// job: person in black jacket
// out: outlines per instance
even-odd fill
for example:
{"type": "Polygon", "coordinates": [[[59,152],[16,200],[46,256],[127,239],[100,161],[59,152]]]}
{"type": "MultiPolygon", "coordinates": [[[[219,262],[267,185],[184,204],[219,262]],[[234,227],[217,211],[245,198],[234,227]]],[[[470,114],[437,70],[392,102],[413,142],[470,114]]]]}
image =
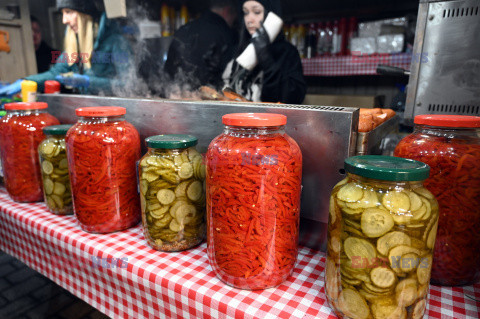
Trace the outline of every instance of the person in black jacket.
{"type": "Polygon", "coordinates": [[[35,50],[38,73],[41,73],[49,70],[50,66],[55,63],[55,59],[52,55],[52,51],[58,51],[51,48],[42,38],[42,31],[41,26],[37,18],[31,15],[31,22],[32,32],[35,50]]]}
{"type": "Polygon", "coordinates": [[[205,12],[199,18],[188,23],[177,30],[170,46],[164,68],[168,75],[175,81],[186,89],[195,89],[202,85],[209,85],[219,89],[222,85],[222,73],[228,63],[232,57],[238,40],[238,35],[232,26],[236,18],[236,0],[210,0],[209,9],[205,12]],[[189,84],[189,88],[184,86],[189,84]]]}
{"type": "Polygon", "coordinates": [[[244,69],[234,60],[229,63],[223,74],[225,84],[249,100],[265,102],[279,102],[293,104],[299,104],[303,102],[306,92],[306,86],[300,57],[296,48],[286,40],[281,31],[272,44],[262,24],[270,10],[280,16],[280,3],[276,0],[270,0],[244,1],[242,7],[244,16],[239,46],[236,53],[237,58],[249,44],[253,43],[259,64],[250,71],[244,69]]]}

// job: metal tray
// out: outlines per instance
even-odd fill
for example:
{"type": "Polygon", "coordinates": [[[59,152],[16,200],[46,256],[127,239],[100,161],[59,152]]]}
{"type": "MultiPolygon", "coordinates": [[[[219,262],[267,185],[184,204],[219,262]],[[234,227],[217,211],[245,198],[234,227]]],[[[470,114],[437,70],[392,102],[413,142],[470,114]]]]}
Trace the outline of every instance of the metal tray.
{"type": "Polygon", "coordinates": [[[358,132],[357,137],[356,151],[355,154],[358,155],[364,155],[371,154],[372,149],[380,143],[382,139],[390,133],[398,129],[399,118],[396,114],[395,116],[388,120],[369,132],[358,132]]]}

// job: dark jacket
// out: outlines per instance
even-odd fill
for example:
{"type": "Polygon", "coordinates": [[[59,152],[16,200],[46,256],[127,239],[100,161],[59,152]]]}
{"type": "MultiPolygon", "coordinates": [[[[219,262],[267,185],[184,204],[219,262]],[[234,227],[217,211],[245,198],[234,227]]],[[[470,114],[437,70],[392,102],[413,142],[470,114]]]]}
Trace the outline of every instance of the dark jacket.
{"type": "Polygon", "coordinates": [[[224,77],[226,83],[238,93],[251,100],[257,101],[260,96],[259,101],[272,103],[279,102],[293,104],[299,104],[303,102],[306,92],[306,83],[303,74],[302,64],[297,50],[293,45],[286,41],[284,36],[281,33],[274,42],[269,47],[273,62],[265,65],[258,64],[252,71],[247,71],[235,62],[225,70],[224,77]]]}
{"type": "Polygon", "coordinates": [[[41,73],[49,70],[50,66],[53,64],[52,59],[52,51],[58,51],[56,50],[51,48],[46,42],[42,41],[41,42],[39,48],[35,51],[37,66],[38,73],[41,73]]]}
{"type": "Polygon", "coordinates": [[[167,60],[165,64],[165,71],[169,74],[171,78],[178,81],[182,84],[187,83],[194,89],[202,85],[211,85],[218,88],[222,85],[222,73],[226,66],[233,56],[238,37],[235,31],[231,29],[222,17],[210,11],[206,11],[201,17],[188,23],[175,32],[174,38],[169,48],[167,60]]]}
{"type": "MultiPolygon", "coordinates": [[[[88,87],[80,89],[82,93],[92,94],[96,94],[100,92],[107,94],[111,93],[111,89],[113,85],[119,86],[122,85],[122,76],[127,72],[130,61],[130,48],[128,42],[120,33],[119,28],[115,21],[107,19],[105,13],[100,18],[97,38],[95,39],[91,63],[92,67],[84,70],[83,74],[88,75],[90,83],[88,87]]],[[[68,72],[81,73],[81,69],[79,64],[68,65],[67,60],[62,57],[66,57],[66,53],[63,52],[57,59],[57,63],[46,72],[26,77],[26,79],[37,82],[39,86],[39,91],[43,91],[43,83],[47,80],[55,80],[55,76],[68,72]]]]}

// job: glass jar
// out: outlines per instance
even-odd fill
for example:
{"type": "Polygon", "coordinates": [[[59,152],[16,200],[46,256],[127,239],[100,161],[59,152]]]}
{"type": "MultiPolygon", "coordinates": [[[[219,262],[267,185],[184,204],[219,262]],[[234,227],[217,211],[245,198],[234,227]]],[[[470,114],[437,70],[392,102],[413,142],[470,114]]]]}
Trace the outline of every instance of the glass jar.
{"type": "Polygon", "coordinates": [[[244,289],[263,289],[277,286],[286,280],[292,272],[297,258],[299,225],[302,166],[302,154],[296,142],[283,131],[287,120],[286,116],[278,114],[256,113],[238,113],[223,115],[224,132],[213,140],[209,146],[206,157],[207,165],[207,219],[208,257],[213,270],[220,279],[231,286],[244,289]]]}
{"type": "Polygon", "coordinates": [[[365,155],[352,157],[345,160],[345,168],[348,176],[334,187],[330,197],[327,254],[325,277],[327,299],[339,318],[422,318],[425,310],[429,284],[434,244],[438,223],[438,205],[433,195],[421,184],[429,175],[429,165],[416,161],[386,156],[365,155]]]}
{"type": "Polygon", "coordinates": [[[140,138],[136,128],[125,120],[126,109],[122,107],[106,106],[104,107],[87,107],[76,109],[76,113],[79,117],[78,121],[67,133],[66,137],[67,155],[70,173],[74,212],[82,229],[88,232],[97,233],[108,233],[123,230],[137,224],[140,220],[140,203],[137,190],[136,163],[140,158],[140,138]]]}
{"type": "Polygon", "coordinates": [[[414,118],[415,127],[414,132],[399,142],[393,155],[401,157],[414,159],[428,164],[431,168],[430,176],[425,182],[425,187],[431,191],[438,200],[440,212],[439,226],[434,255],[434,262],[432,272],[432,283],[451,286],[460,285],[467,285],[475,283],[480,279],[480,139],[480,117],[476,116],[446,115],[419,115],[414,118]]]}
{"type": "Polygon", "coordinates": [[[66,151],[65,136],[68,130],[73,125],[68,124],[64,125],[56,125],[43,128],[43,131],[46,137],[40,144],[38,148],[43,185],[44,200],[50,212],[59,215],[69,215],[73,214],[68,165],[66,151]]]}
{"type": "Polygon", "coordinates": [[[34,202],[43,200],[42,181],[39,163],[38,146],[45,137],[42,128],[47,126],[60,124],[58,120],[53,116],[46,112],[48,105],[43,102],[38,102],[24,103],[21,102],[17,103],[8,103],[4,105],[7,113],[0,121],[0,150],[3,169],[5,186],[9,195],[14,201],[21,202],[34,202]]]}
{"type": "Polygon", "coordinates": [[[139,177],[143,227],[146,240],[152,248],[163,251],[181,251],[195,246],[201,243],[205,237],[206,230],[205,217],[205,191],[204,187],[205,171],[202,155],[196,151],[197,138],[190,135],[172,135],[154,135],[146,139],[148,151],[141,160],[139,166],[139,177]]]}

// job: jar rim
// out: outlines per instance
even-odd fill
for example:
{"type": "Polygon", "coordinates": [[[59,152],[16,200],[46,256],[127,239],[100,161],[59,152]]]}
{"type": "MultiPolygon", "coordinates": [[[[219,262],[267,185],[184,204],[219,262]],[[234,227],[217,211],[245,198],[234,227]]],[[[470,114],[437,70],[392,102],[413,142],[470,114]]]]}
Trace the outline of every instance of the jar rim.
{"type": "Polygon", "coordinates": [[[57,125],[47,126],[43,128],[43,130],[44,134],[53,135],[65,135],[69,129],[74,125],[70,124],[63,124],[61,125],[57,125]]]}
{"type": "Polygon", "coordinates": [[[191,147],[197,145],[198,140],[195,136],[191,135],[183,134],[167,134],[163,135],[157,135],[146,138],[145,140],[147,147],[159,149],[175,149],[186,148],[191,147]]]}
{"type": "Polygon", "coordinates": [[[48,104],[45,102],[13,102],[11,103],[6,103],[4,106],[5,110],[33,110],[44,109],[48,108],[48,104]]]}
{"type": "Polygon", "coordinates": [[[424,114],[415,116],[414,120],[414,124],[435,126],[444,127],[473,128],[480,127],[480,116],[456,115],[432,114],[424,114]]]}
{"type": "Polygon", "coordinates": [[[362,155],[350,157],[345,160],[345,170],[349,173],[351,173],[368,178],[389,181],[421,181],[426,179],[429,177],[430,167],[425,163],[418,161],[399,157],[376,155],[362,155]]]}
{"type": "Polygon", "coordinates": [[[90,117],[97,117],[116,116],[125,115],[126,113],[126,108],[122,107],[114,106],[94,106],[92,107],[87,107],[77,108],[75,111],[77,116],[90,117]]]}
{"type": "Polygon", "coordinates": [[[256,127],[284,126],[287,122],[287,118],[285,115],[273,113],[231,113],[222,116],[222,123],[226,125],[233,126],[256,127]]]}

